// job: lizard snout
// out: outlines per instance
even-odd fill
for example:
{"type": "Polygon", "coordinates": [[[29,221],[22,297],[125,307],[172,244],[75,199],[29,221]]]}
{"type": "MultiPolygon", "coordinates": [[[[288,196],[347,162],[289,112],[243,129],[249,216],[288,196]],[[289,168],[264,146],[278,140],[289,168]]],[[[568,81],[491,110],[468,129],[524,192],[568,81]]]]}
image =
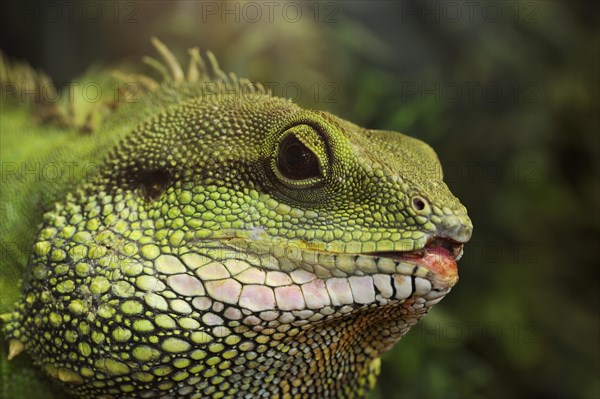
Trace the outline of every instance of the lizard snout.
{"type": "Polygon", "coordinates": [[[437,229],[436,236],[445,237],[460,243],[465,243],[469,241],[472,235],[473,227],[471,220],[466,214],[461,215],[448,215],[442,218],[441,223],[437,224],[437,229]]]}

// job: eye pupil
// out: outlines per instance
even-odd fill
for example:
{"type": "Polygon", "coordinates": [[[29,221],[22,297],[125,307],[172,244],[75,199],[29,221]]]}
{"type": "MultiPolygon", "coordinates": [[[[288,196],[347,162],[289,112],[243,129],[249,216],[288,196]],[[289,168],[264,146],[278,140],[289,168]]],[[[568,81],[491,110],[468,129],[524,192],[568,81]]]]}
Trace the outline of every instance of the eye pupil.
{"type": "Polygon", "coordinates": [[[277,162],[278,168],[281,174],[290,179],[301,180],[319,176],[320,174],[319,164],[316,155],[299,140],[293,135],[289,135],[280,144],[277,162]]]}
{"type": "Polygon", "coordinates": [[[310,154],[306,152],[306,148],[303,147],[297,143],[294,143],[289,146],[284,154],[284,161],[289,168],[297,168],[302,167],[303,164],[310,160],[310,154]]]}

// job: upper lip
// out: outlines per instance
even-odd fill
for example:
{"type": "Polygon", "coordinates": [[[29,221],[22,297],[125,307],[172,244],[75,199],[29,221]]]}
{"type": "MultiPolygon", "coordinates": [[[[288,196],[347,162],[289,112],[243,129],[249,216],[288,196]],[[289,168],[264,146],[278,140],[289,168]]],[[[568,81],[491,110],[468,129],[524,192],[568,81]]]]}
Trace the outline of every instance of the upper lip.
{"type": "Polygon", "coordinates": [[[382,257],[386,257],[394,259],[420,258],[424,256],[427,250],[437,248],[442,248],[446,249],[455,261],[459,260],[463,252],[463,243],[459,242],[448,237],[438,236],[432,236],[427,242],[424,247],[416,250],[406,251],[394,251],[374,252],[364,253],[367,255],[382,257]]]}

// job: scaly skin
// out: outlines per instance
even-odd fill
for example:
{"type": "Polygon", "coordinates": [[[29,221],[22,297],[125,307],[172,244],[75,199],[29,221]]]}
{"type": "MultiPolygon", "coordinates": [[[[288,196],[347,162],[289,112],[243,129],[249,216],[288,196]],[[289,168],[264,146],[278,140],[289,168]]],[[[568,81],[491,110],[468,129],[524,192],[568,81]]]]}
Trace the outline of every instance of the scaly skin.
{"type": "MultiPolygon", "coordinates": [[[[147,397],[208,398],[362,398],[375,385],[380,355],[391,348],[457,282],[456,263],[440,243],[458,253],[473,231],[465,209],[443,183],[440,164],[433,150],[423,142],[395,132],[367,130],[325,112],[302,109],[288,100],[272,97],[255,85],[244,94],[213,65],[217,78],[196,80],[194,71],[184,77],[170,53],[156,43],[172,73],[172,80],[108,115],[89,136],[66,129],[52,147],[39,157],[44,165],[57,160],[96,161],[94,173],[80,173],[66,184],[20,188],[18,175],[7,176],[5,185],[12,193],[2,198],[3,244],[18,225],[32,232],[21,241],[29,250],[21,296],[14,306],[3,303],[4,337],[11,342],[11,357],[24,349],[45,372],[71,393],[84,398],[143,398],[147,397]],[[55,188],[45,201],[46,208],[28,204],[24,194],[35,189],[55,188]]],[[[2,270],[19,270],[18,254],[2,259],[2,270]]],[[[15,133],[17,126],[2,125],[2,138],[15,133]]],[[[2,272],[3,289],[10,285],[7,272],[2,272]]]]}

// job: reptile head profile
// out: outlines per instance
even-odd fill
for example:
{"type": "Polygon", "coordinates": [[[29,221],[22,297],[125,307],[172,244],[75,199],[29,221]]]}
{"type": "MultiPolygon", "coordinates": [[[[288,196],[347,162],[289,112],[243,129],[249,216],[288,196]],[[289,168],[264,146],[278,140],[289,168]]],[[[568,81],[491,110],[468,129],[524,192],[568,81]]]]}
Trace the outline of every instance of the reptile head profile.
{"type": "MultiPolygon", "coordinates": [[[[24,346],[46,372],[80,397],[301,398],[361,398],[372,387],[379,368],[379,358],[457,283],[457,260],[473,229],[465,209],[443,182],[440,164],[433,150],[423,142],[399,133],[364,129],[325,112],[306,110],[285,99],[275,98],[256,87],[248,94],[225,90],[238,81],[222,79],[216,92],[207,93],[208,81],[165,83],[147,100],[157,111],[144,118],[109,151],[95,176],[87,180],[45,214],[30,261],[23,295],[4,330],[16,345],[24,346]]],[[[179,74],[170,54],[162,51],[168,64],[179,74]]]]}

